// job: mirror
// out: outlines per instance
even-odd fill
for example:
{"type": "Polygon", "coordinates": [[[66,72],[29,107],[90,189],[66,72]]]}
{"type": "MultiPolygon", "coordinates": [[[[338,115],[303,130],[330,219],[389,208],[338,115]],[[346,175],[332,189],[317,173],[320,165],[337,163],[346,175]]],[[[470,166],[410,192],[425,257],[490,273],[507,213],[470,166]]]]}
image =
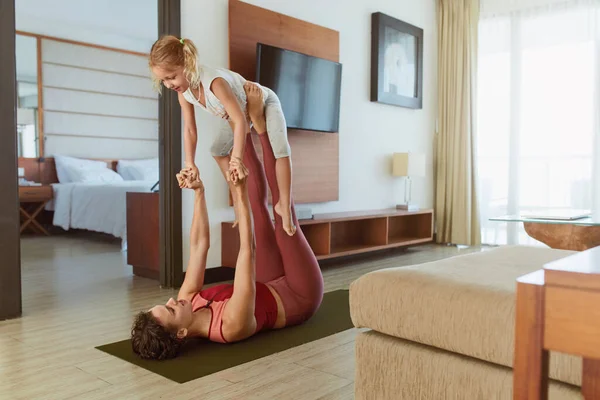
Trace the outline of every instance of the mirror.
{"type": "Polygon", "coordinates": [[[15,43],[16,51],[17,104],[17,127],[18,157],[39,157],[39,148],[38,141],[39,135],[38,112],[38,68],[37,45],[37,38],[23,35],[17,34],[15,43]]]}

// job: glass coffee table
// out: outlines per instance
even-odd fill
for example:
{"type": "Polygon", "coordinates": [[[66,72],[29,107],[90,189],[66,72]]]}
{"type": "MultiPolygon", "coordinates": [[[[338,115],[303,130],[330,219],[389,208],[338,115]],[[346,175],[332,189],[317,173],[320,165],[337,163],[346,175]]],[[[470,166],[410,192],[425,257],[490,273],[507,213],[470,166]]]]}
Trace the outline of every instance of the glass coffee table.
{"type": "Polygon", "coordinates": [[[581,251],[589,249],[600,245],[600,218],[592,216],[577,219],[555,218],[531,218],[527,216],[517,215],[507,215],[505,216],[490,218],[491,221],[523,223],[525,230],[529,236],[547,245],[552,248],[559,249],[581,251]]]}

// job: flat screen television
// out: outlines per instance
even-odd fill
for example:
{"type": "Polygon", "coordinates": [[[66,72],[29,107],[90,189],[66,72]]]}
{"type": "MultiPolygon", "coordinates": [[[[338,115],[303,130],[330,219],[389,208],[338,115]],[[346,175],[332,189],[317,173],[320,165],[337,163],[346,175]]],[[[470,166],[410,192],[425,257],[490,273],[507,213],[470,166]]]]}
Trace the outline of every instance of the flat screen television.
{"type": "Polygon", "coordinates": [[[268,87],[276,93],[282,105],[288,128],[295,129],[326,132],[338,132],[339,124],[342,64],[265,44],[257,43],[256,81],[262,85],[268,87]]]}

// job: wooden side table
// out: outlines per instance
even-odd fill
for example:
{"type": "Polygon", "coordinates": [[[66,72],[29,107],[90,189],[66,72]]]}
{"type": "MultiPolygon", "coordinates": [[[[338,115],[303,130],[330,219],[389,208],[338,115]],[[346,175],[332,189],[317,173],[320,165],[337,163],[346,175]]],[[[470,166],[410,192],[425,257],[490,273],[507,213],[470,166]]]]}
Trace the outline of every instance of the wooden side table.
{"type": "Polygon", "coordinates": [[[48,185],[42,186],[20,186],[19,191],[20,211],[22,219],[20,231],[22,233],[25,229],[29,228],[36,232],[42,233],[46,235],[50,235],[49,233],[36,219],[39,213],[43,210],[45,205],[53,198],[53,191],[52,187],[48,185]]]}
{"type": "Polygon", "coordinates": [[[548,390],[549,350],[583,357],[582,392],[585,400],[600,399],[600,306],[600,246],[548,264],[542,269],[517,279],[517,291],[514,366],[513,371],[513,400],[548,400],[548,390]]]}

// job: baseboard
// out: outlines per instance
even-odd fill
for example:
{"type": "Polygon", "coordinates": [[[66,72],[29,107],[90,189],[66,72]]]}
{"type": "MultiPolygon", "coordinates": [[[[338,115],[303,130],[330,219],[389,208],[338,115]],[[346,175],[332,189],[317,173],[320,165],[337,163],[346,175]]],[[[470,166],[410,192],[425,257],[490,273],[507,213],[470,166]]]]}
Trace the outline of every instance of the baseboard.
{"type": "Polygon", "coordinates": [[[137,276],[155,280],[159,280],[160,278],[160,272],[156,270],[137,266],[133,266],[133,274],[137,276]]]}
{"type": "MultiPolygon", "coordinates": [[[[420,245],[413,245],[411,246],[401,247],[370,252],[318,261],[321,266],[327,266],[347,262],[351,260],[356,261],[388,256],[392,254],[402,252],[412,248],[418,248],[420,245]]],[[[212,268],[206,268],[205,273],[204,283],[209,284],[233,280],[235,273],[235,268],[223,266],[212,268]]],[[[434,244],[435,240],[430,242],[424,243],[422,245],[434,244]]]]}
{"type": "Polygon", "coordinates": [[[22,312],[23,311],[21,311],[17,313],[13,313],[5,315],[4,314],[1,318],[0,316],[0,322],[2,321],[14,319],[23,317],[22,312]]]}

